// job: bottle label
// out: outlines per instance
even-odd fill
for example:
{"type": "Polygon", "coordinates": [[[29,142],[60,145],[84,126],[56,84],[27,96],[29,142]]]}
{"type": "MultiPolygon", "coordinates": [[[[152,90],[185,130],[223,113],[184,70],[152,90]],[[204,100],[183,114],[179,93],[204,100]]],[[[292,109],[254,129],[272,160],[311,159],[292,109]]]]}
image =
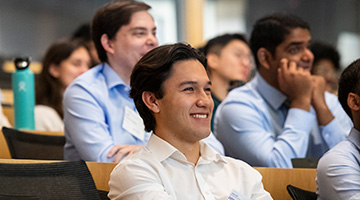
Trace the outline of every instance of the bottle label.
{"type": "Polygon", "coordinates": [[[26,83],[24,81],[20,81],[18,84],[18,87],[19,91],[18,89],[19,92],[23,91],[26,92],[26,83]]]}

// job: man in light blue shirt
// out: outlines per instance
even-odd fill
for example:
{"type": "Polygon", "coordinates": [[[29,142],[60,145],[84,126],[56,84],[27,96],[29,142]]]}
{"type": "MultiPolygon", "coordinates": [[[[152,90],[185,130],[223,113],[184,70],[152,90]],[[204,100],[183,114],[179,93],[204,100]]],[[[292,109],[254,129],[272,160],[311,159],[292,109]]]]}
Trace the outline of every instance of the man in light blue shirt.
{"type": "Polygon", "coordinates": [[[92,26],[92,37],[100,59],[103,62],[77,78],[66,90],[64,96],[64,116],[66,143],[64,147],[64,159],[69,160],[80,160],[104,162],[117,162],[121,160],[123,156],[129,154],[139,148],[146,143],[149,136],[143,129],[141,131],[142,122],[137,115],[135,106],[128,94],[130,89],[129,84],[130,75],[133,67],[140,57],[158,45],[158,41],[156,37],[156,27],[153,19],[147,10],[151,7],[144,3],[132,1],[124,1],[120,2],[113,2],[106,5],[98,10],[93,19],[92,26]]]}
{"type": "Polygon", "coordinates": [[[305,158],[318,159],[328,150],[344,139],[351,127],[352,123],[339,104],[335,95],[325,92],[325,82],[323,78],[318,76],[312,76],[310,72],[314,58],[312,53],[308,48],[311,38],[308,24],[295,16],[282,14],[273,14],[257,21],[253,28],[250,41],[250,45],[257,65],[257,72],[253,80],[241,87],[233,90],[220,105],[215,117],[214,131],[218,138],[223,144],[227,155],[243,160],[253,166],[292,168],[291,158],[305,158]]]}
{"type": "MultiPolygon", "coordinates": [[[[96,66],[80,76],[67,88],[64,94],[64,116],[66,143],[64,147],[64,160],[80,160],[104,162],[118,162],[123,158],[147,143],[150,133],[145,132],[142,120],[138,114],[133,101],[129,96],[130,87],[129,83],[132,70],[137,61],[146,53],[158,45],[158,41],[156,37],[156,27],[153,19],[149,12],[150,6],[142,2],[130,1],[118,1],[108,3],[97,11],[92,22],[92,37],[100,59],[102,63],[96,66]]],[[[221,149],[221,145],[212,134],[207,140],[221,149]]]]}
{"type": "Polygon", "coordinates": [[[342,73],[339,84],[339,93],[338,91],[339,100],[344,109],[351,118],[353,122],[354,126],[351,130],[347,140],[340,143],[326,153],[320,160],[317,169],[317,189],[318,199],[330,200],[353,199],[360,199],[360,83],[359,79],[360,73],[360,60],[358,59],[347,67],[342,73]]]}

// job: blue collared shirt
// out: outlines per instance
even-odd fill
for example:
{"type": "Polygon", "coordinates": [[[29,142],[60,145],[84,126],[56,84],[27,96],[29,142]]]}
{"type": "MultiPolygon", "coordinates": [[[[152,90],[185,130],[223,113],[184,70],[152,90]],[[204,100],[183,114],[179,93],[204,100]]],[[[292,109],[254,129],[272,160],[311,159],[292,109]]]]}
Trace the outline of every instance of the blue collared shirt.
{"type": "Polygon", "coordinates": [[[318,164],[317,171],[317,189],[318,199],[325,200],[353,199],[360,199],[360,132],[354,128],[353,128],[350,133],[347,140],[340,143],[326,153],[320,160],[318,164]]]}
{"type": "Polygon", "coordinates": [[[216,113],[215,119],[214,130],[216,136],[224,146],[226,155],[241,159],[253,166],[277,167],[282,168],[292,168],[291,158],[306,158],[318,159],[328,150],[344,139],[352,126],[351,121],[342,108],[335,95],[329,93],[325,93],[326,102],[332,113],[335,117],[330,123],[325,126],[319,126],[316,118],[316,114],[313,108],[308,112],[300,109],[294,108],[289,109],[282,106],[286,100],[286,96],[271,86],[257,73],[255,77],[247,84],[239,88],[232,90],[226,98],[220,105],[216,113]]]}
{"type": "Polygon", "coordinates": [[[124,82],[108,64],[100,64],[80,76],[72,82],[65,92],[63,101],[64,105],[64,116],[66,143],[64,149],[64,160],[80,160],[104,162],[112,162],[113,158],[108,158],[107,154],[114,145],[128,144],[139,145],[145,145],[150,135],[144,131],[145,137],[144,141],[136,137],[123,128],[123,124],[125,111],[125,106],[135,111],[136,109],[133,101],[129,96],[130,87],[124,82]]]}
{"type": "MultiPolygon", "coordinates": [[[[69,85],[64,94],[64,118],[66,142],[64,149],[64,160],[81,160],[103,162],[112,162],[113,158],[108,158],[107,155],[111,148],[115,145],[129,144],[136,145],[145,145],[149,139],[150,133],[144,131],[145,139],[141,140],[133,135],[123,127],[125,106],[137,112],[132,98],[129,97],[130,86],[125,83],[107,63],[96,66],[77,78],[69,85]]],[[[223,145],[211,134],[206,140],[210,145],[220,153],[224,154],[223,145]]]]}

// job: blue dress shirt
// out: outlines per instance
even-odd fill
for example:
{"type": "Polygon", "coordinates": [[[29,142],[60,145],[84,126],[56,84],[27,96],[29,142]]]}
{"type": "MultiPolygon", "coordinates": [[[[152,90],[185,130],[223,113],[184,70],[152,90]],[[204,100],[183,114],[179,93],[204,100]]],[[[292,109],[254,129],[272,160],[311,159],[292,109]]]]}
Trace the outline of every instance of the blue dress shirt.
{"type": "MultiPolygon", "coordinates": [[[[64,94],[63,105],[64,103],[64,118],[66,142],[64,149],[64,160],[81,160],[103,162],[112,162],[113,158],[108,158],[107,155],[111,148],[115,145],[129,144],[136,145],[145,145],[150,137],[150,133],[144,131],[145,136],[144,140],[139,139],[123,128],[125,109],[127,107],[137,112],[132,98],[129,97],[130,86],[124,83],[123,81],[109,65],[105,64],[100,64],[83,74],[76,79],[69,85],[64,94]]],[[[222,145],[212,134],[205,140],[216,150],[223,154],[224,152],[222,145]]]]}
{"type": "Polygon", "coordinates": [[[318,199],[325,200],[339,200],[344,199],[348,200],[353,199],[360,199],[360,132],[353,128],[350,133],[347,140],[340,143],[326,153],[320,160],[318,164],[317,171],[317,189],[318,199]]]}
{"type": "Polygon", "coordinates": [[[330,123],[325,126],[319,126],[316,118],[316,114],[313,108],[308,112],[300,109],[294,108],[289,109],[285,107],[286,96],[270,85],[257,73],[255,77],[250,82],[243,86],[232,90],[223,102],[219,106],[215,116],[214,132],[218,139],[223,143],[226,155],[243,160],[253,166],[275,167],[282,168],[292,168],[291,158],[306,158],[319,159],[326,151],[334,146],[345,138],[352,126],[352,122],[346,114],[339,103],[336,96],[329,93],[325,93],[326,102],[332,113],[335,117],[330,123]]]}
{"type": "Polygon", "coordinates": [[[130,87],[124,82],[108,64],[100,64],[75,79],[66,90],[64,94],[64,116],[66,143],[64,149],[64,160],[80,160],[104,162],[112,162],[113,158],[108,158],[107,155],[110,150],[115,144],[119,145],[124,144],[145,145],[151,133],[144,133],[146,136],[144,141],[134,136],[122,127],[123,123],[126,106],[135,111],[136,111],[135,105],[133,101],[129,96],[130,87]]]}

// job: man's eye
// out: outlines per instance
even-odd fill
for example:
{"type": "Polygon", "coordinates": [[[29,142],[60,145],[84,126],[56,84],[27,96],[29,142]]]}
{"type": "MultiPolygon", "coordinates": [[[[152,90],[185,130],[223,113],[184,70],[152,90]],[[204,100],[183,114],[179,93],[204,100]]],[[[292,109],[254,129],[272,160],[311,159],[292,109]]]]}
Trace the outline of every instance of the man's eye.
{"type": "Polygon", "coordinates": [[[134,35],[139,36],[147,35],[146,34],[146,32],[135,32],[134,35]]]}
{"type": "Polygon", "coordinates": [[[191,87],[187,87],[189,88],[186,88],[182,91],[191,91],[195,90],[191,87]]]}
{"type": "Polygon", "coordinates": [[[292,47],[294,48],[290,48],[289,51],[290,54],[296,54],[300,52],[301,48],[299,47],[292,47]]]}
{"type": "Polygon", "coordinates": [[[72,64],[73,65],[77,67],[81,66],[81,61],[73,61],[72,64]]]}

